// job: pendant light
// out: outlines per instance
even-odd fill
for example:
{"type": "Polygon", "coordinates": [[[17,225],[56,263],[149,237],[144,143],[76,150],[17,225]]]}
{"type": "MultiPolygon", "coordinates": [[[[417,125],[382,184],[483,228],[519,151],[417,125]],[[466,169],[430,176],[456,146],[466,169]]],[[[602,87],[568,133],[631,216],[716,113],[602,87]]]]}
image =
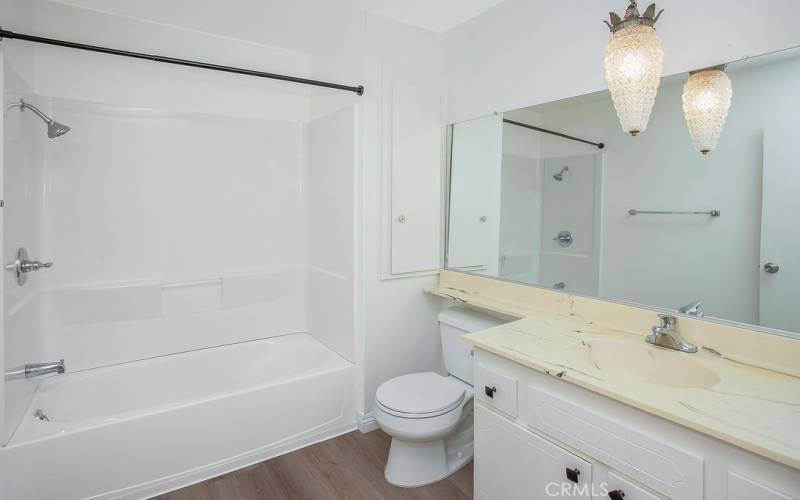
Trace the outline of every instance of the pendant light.
{"type": "Polygon", "coordinates": [[[724,66],[690,72],[690,76],[684,87],[682,98],[684,115],[695,147],[701,154],[706,155],[715,149],[731,105],[732,95],[732,86],[731,81],[724,70],[724,66]]]}
{"type": "Polygon", "coordinates": [[[624,20],[614,12],[609,13],[611,22],[605,21],[613,34],[605,54],[605,70],[606,80],[623,130],[635,136],[646,129],[660,82],[663,63],[663,52],[660,39],[653,26],[664,10],[655,15],[655,4],[650,5],[642,16],[639,13],[636,0],[630,0],[630,4],[626,10],[624,20]]]}

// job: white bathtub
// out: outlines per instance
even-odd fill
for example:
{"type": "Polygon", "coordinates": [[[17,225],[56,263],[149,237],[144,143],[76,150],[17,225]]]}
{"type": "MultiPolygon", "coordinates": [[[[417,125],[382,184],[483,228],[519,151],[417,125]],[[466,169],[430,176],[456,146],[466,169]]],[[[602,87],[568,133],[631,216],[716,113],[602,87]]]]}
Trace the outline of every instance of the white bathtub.
{"type": "Polygon", "coordinates": [[[208,349],[50,377],[42,381],[9,445],[0,451],[0,465],[3,499],[143,498],[269,458],[286,451],[354,429],[353,398],[353,366],[307,334],[294,334],[273,338],[208,349]],[[33,418],[35,410],[41,410],[50,421],[33,418]]]}

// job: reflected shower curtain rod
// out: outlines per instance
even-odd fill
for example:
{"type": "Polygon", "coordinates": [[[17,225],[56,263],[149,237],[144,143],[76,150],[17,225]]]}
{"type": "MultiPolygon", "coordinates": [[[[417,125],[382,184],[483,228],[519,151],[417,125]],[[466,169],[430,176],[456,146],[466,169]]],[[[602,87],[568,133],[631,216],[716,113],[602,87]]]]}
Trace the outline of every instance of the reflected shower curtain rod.
{"type": "Polygon", "coordinates": [[[166,63],[191,67],[245,75],[297,83],[352,92],[360,96],[364,94],[364,85],[351,86],[323,81],[271,73],[233,67],[195,61],[116,49],[30,35],[17,33],[0,28],[0,41],[7,38],[95,52],[166,63]]]}
{"type": "Polygon", "coordinates": [[[604,143],[597,143],[582,139],[572,136],[558,132],[511,120],[503,119],[503,122],[506,123],[553,135],[595,146],[599,149],[603,149],[605,147],[604,143]]]}

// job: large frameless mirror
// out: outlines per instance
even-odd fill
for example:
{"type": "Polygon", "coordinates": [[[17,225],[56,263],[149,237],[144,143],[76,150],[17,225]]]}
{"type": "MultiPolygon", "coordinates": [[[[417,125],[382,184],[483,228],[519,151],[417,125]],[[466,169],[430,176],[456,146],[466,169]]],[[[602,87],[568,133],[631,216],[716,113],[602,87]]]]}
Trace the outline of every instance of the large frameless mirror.
{"type": "Polygon", "coordinates": [[[647,130],[634,138],[622,130],[608,91],[585,95],[453,124],[446,267],[526,284],[760,326],[784,332],[800,332],[800,157],[800,48],[729,63],[725,68],[733,89],[732,105],[715,150],[701,155],[689,132],[682,99],[689,74],[663,78],[647,130]]]}

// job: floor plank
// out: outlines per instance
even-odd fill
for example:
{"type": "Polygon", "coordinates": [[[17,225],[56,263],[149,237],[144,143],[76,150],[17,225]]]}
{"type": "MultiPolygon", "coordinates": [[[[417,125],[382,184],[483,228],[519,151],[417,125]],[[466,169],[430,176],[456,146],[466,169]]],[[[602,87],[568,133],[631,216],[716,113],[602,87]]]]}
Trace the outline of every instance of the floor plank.
{"type": "Polygon", "coordinates": [[[473,468],[471,463],[450,477],[431,485],[418,488],[398,488],[386,482],[383,473],[391,438],[380,430],[365,434],[355,431],[200,483],[156,497],[157,500],[317,500],[325,499],[340,500],[472,500],[473,468]]]}

